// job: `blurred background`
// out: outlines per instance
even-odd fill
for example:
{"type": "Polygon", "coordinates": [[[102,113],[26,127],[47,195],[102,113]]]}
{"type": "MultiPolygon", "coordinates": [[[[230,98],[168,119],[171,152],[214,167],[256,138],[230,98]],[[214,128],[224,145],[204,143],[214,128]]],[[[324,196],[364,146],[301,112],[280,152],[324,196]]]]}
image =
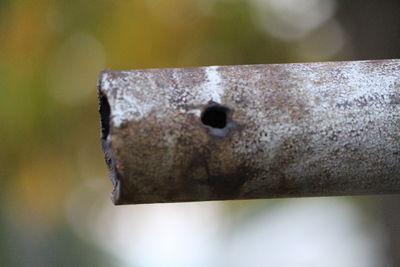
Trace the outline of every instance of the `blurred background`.
{"type": "Polygon", "coordinates": [[[108,197],[112,188],[100,146],[96,80],[99,72],[104,69],[121,69],[294,62],[391,58],[400,58],[400,2],[396,0],[346,1],[322,0],[144,0],[0,0],[0,266],[279,266],[332,266],[339,267],[400,266],[400,198],[396,196],[376,197],[372,196],[329,198],[315,198],[145,205],[114,207],[108,197]]]}

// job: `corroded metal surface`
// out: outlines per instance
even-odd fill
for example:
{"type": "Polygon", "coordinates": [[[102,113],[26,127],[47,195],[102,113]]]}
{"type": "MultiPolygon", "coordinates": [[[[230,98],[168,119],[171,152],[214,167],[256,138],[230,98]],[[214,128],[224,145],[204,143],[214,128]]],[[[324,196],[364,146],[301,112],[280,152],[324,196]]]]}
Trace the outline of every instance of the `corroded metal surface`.
{"type": "Polygon", "coordinates": [[[103,71],[99,80],[100,111],[102,119],[102,141],[114,186],[113,201],[117,204],[215,200],[281,197],[400,193],[400,60],[382,60],[378,61],[233,66],[117,71],[103,71]]]}

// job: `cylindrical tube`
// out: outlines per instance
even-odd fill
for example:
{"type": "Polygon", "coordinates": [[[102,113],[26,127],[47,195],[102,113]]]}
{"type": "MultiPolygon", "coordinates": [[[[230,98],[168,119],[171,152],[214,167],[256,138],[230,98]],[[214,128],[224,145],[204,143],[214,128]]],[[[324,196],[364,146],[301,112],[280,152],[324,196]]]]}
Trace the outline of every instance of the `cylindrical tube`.
{"type": "Polygon", "coordinates": [[[112,198],[115,204],[246,199],[281,197],[400,193],[400,60],[373,61],[202,67],[195,68],[151,69],[120,71],[103,71],[99,80],[100,109],[102,126],[101,138],[114,187],[112,198]]]}

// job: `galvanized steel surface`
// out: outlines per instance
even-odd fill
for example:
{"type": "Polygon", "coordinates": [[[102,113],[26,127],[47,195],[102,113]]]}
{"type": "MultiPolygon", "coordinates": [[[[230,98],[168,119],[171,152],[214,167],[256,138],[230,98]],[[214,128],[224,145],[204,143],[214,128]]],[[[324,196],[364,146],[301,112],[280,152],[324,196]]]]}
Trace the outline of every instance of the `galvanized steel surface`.
{"type": "Polygon", "coordinates": [[[196,68],[150,69],[122,71],[103,71],[99,80],[100,111],[102,119],[102,142],[114,185],[113,201],[117,204],[240,199],[279,197],[344,195],[386,193],[400,193],[400,60],[373,61],[200,67],[196,68]]]}

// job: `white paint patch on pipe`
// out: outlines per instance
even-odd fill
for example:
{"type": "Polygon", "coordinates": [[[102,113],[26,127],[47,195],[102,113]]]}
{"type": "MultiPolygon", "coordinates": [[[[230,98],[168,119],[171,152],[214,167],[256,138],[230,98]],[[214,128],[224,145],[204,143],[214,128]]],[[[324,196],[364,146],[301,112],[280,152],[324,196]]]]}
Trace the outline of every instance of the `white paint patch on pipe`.
{"type": "Polygon", "coordinates": [[[215,101],[213,102],[221,103],[222,96],[224,95],[225,88],[221,85],[222,81],[221,76],[218,70],[218,66],[211,66],[205,68],[205,72],[206,74],[207,80],[204,84],[203,91],[205,98],[211,98],[210,100],[215,101]]]}
{"type": "MultiPolygon", "coordinates": [[[[121,85],[126,84],[127,87],[131,87],[130,85],[135,78],[135,76],[131,75],[124,80],[123,78],[118,78],[112,79],[108,77],[109,75],[108,73],[104,73],[101,80],[101,88],[102,92],[106,95],[111,108],[110,119],[114,127],[119,127],[123,122],[131,120],[138,120],[146,116],[150,111],[153,105],[144,101],[137,97],[138,93],[142,95],[148,93],[140,88],[130,88],[130,90],[118,90],[121,85]],[[112,91],[116,91],[113,95],[112,91]]],[[[151,96],[147,97],[143,97],[143,99],[147,99],[151,96]]]]}

